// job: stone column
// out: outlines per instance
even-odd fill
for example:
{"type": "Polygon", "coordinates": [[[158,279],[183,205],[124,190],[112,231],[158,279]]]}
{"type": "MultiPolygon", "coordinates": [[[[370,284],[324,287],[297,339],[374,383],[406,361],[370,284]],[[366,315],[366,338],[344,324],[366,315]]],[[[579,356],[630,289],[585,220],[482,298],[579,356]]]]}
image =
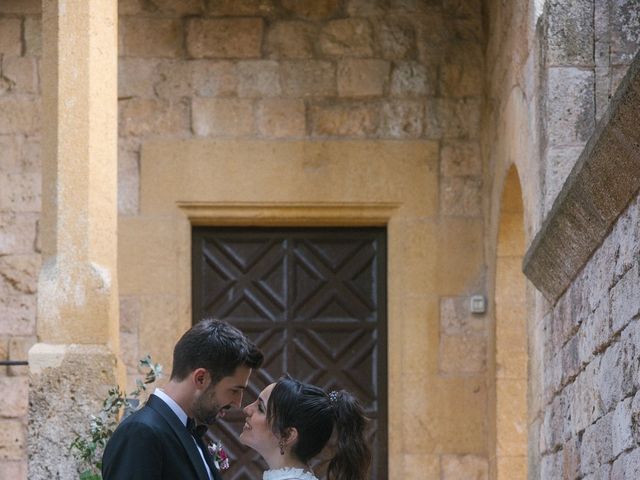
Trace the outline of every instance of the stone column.
{"type": "Polygon", "coordinates": [[[90,414],[97,411],[108,387],[122,378],[118,360],[117,209],[117,0],[43,0],[43,53],[42,60],[43,98],[42,215],[40,225],[43,265],[39,276],[37,328],[38,342],[29,352],[30,379],[29,434],[29,479],[77,478],[75,462],[69,450],[69,444],[78,432],[88,427],[90,414]]]}

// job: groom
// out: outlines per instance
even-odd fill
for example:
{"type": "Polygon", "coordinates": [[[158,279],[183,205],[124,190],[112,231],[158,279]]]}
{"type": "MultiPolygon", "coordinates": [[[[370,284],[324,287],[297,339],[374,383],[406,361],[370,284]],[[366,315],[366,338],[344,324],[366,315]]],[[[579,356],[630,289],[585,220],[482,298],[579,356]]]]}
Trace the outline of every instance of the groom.
{"type": "Polygon", "coordinates": [[[158,479],[211,480],[222,480],[220,475],[208,450],[201,439],[202,432],[195,433],[195,425],[211,425],[232,406],[239,408],[252,370],[260,367],[264,356],[240,331],[224,322],[208,319],[198,323],[185,333],[175,346],[173,356],[173,368],[169,382],[164,389],[156,389],[145,406],[125,419],[118,427],[106,446],[103,457],[102,474],[104,480],[154,480],[158,479]]]}

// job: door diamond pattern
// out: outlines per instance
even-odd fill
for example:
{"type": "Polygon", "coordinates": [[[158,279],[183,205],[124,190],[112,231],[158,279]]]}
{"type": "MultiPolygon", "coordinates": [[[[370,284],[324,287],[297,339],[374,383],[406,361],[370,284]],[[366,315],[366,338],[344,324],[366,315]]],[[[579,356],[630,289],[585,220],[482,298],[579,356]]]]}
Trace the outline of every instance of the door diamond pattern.
{"type": "MultiPolygon", "coordinates": [[[[275,381],[285,372],[304,381],[316,384],[328,390],[347,389],[359,398],[371,419],[369,435],[374,453],[374,463],[371,478],[387,478],[386,318],[386,232],[379,228],[349,229],[261,229],[193,228],[193,321],[206,317],[225,319],[245,332],[265,353],[264,367],[254,373],[244,403],[254,400],[262,388],[275,381]]],[[[226,479],[240,480],[259,479],[265,466],[259,456],[239,443],[238,438],[243,422],[241,412],[236,412],[227,416],[214,431],[230,454],[232,467],[224,473],[226,479]]],[[[314,467],[317,474],[324,475],[327,463],[319,460],[314,467]]]]}

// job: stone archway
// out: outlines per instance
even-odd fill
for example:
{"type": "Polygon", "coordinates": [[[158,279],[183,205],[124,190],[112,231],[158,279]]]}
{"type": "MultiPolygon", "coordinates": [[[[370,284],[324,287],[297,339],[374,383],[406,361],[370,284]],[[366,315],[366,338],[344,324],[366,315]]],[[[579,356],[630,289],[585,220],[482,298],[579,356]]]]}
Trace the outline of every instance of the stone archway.
{"type": "Polygon", "coordinates": [[[521,267],[525,249],[524,216],[521,188],[516,167],[512,166],[507,174],[502,193],[496,256],[495,302],[495,375],[493,379],[495,392],[495,450],[491,464],[492,478],[499,480],[514,479],[525,479],[527,475],[527,360],[526,280],[521,267]]]}

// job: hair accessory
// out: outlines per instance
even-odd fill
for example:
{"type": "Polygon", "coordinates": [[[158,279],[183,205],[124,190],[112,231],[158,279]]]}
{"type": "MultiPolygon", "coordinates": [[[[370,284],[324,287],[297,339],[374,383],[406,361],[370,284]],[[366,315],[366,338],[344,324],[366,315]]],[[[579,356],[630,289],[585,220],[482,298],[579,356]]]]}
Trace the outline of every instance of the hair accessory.
{"type": "Polygon", "coordinates": [[[328,395],[331,403],[335,403],[337,401],[338,393],[338,392],[334,390],[335,391],[331,391],[328,395]]]}

